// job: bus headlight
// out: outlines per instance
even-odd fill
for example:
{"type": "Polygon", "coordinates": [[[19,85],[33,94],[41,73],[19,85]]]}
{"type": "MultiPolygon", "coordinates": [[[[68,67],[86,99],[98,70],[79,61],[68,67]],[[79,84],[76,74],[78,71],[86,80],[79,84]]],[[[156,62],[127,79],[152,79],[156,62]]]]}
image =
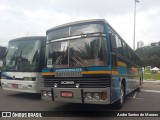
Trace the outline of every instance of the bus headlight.
{"type": "Polygon", "coordinates": [[[32,77],[24,77],[24,80],[28,81],[32,81],[32,77]]]}
{"type": "Polygon", "coordinates": [[[24,77],[24,80],[29,81],[36,81],[36,78],[34,77],[24,77]]]}
{"type": "Polygon", "coordinates": [[[78,87],[80,86],[77,82],[76,87],[76,88],[80,88],[78,87]]]}
{"type": "Polygon", "coordinates": [[[52,95],[51,91],[48,91],[48,97],[52,97],[52,95]]]}
{"type": "Polygon", "coordinates": [[[43,97],[46,97],[51,98],[52,96],[52,92],[50,91],[43,91],[41,92],[43,97]]]}
{"type": "Polygon", "coordinates": [[[57,83],[55,83],[54,85],[55,89],[57,87],[57,83]]]}
{"type": "Polygon", "coordinates": [[[94,93],[93,98],[97,100],[101,99],[100,98],[99,93],[94,93]]]}
{"type": "Polygon", "coordinates": [[[84,99],[87,100],[107,100],[107,92],[88,92],[84,93],[84,99]]]}
{"type": "Polygon", "coordinates": [[[92,99],[92,97],[91,93],[86,93],[85,98],[85,99],[90,100],[92,99]]]}
{"type": "Polygon", "coordinates": [[[47,91],[43,91],[42,94],[42,95],[46,97],[47,95],[47,91]]]}

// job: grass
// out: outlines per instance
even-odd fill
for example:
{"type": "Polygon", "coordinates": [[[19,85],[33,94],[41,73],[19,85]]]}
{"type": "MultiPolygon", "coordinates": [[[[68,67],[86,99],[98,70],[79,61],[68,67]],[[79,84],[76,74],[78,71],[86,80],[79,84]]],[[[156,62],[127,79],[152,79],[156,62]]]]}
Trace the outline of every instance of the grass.
{"type": "Polygon", "coordinates": [[[160,80],[160,74],[144,74],[143,76],[144,80],[160,80]]]}
{"type": "Polygon", "coordinates": [[[145,73],[151,74],[151,73],[150,69],[146,70],[145,69],[145,73]]]}

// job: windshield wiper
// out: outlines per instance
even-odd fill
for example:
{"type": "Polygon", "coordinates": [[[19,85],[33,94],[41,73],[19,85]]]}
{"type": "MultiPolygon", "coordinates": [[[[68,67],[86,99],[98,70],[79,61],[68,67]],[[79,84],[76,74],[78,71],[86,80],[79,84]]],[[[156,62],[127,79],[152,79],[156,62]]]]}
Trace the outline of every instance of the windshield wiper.
{"type": "Polygon", "coordinates": [[[53,64],[53,69],[55,67],[57,63],[61,60],[63,55],[62,55],[58,57],[54,65],[53,64]]]}
{"type": "Polygon", "coordinates": [[[83,67],[83,69],[87,71],[89,69],[85,68],[85,67],[81,62],[74,57],[71,58],[79,65],[83,67]]]}
{"type": "Polygon", "coordinates": [[[57,58],[55,64],[54,63],[53,67],[53,69],[56,65],[63,57],[64,56],[68,53],[66,52],[65,54],[65,47],[64,45],[62,52],[63,52],[62,55],[57,58]]]}

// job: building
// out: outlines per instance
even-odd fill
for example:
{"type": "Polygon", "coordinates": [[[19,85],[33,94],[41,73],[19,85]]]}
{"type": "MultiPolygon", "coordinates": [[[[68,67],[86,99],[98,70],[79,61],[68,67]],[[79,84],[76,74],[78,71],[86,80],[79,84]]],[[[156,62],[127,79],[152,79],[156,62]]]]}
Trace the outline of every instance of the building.
{"type": "Polygon", "coordinates": [[[144,46],[144,42],[142,41],[138,41],[137,44],[137,49],[143,47],[144,46]]]}

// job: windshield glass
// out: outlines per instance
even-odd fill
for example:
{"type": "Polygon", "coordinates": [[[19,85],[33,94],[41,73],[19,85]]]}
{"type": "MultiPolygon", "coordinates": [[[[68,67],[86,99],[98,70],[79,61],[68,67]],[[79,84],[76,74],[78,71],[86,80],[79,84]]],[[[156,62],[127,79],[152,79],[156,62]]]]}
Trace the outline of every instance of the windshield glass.
{"type": "Polygon", "coordinates": [[[46,48],[47,56],[47,67],[51,67],[62,68],[60,67],[66,68],[68,65],[68,42],[66,41],[62,41],[64,42],[57,42],[49,44],[48,43],[46,48]]]}
{"type": "Polygon", "coordinates": [[[108,60],[107,55],[107,46],[106,39],[103,37],[91,37],[87,38],[81,38],[72,40],[55,42],[48,44],[47,45],[47,67],[64,68],[73,67],[77,67],[96,66],[103,66],[107,65],[108,60]]]}
{"type": "Polygon", "coordinates": [[[38,60],[39,60],[40,46],[41,45],[39,40],[29,40],[25,41],[20,41],[10,42],[9,45],[7,54],[5,59],[4,70],[9,70],[13,71],[11,70],[18,71],[35,71],[37,70],[38,60]]]}
{"type": "Polygon", "coordinates": [[[68,26],[63,28],[56,29],[47,33],[47,40],[49,40],[47,41],[61,38],[65,38],[66,37],[79,35],[93,33],[104,33],[104,29],[102,25],[100,24],[85,24],[87,25],[83,25],[71,26],[73,27],[68,26]]]}
{"type": "Polygon", "coordinates": [[[71,28],[71,33],[70,31],[71,35],[71,36],[78,35],[86,34],[93,33],[101,33],[99,32],[103,33],[104,31],[103,26],[99,24],[86,24],[88,25],[83,25],[72,27],[71,28]]]}
{"type": "Polygon", "coordinates": [[[105,36],[105,33],[103,25],[99,24],[79,24],[72,26],[68,26],[61,28],[56,29],[51,31],[47,33],[47,38],[46,55],[47,65],[45,66],[52,68],[69,68],[80,67],[99,66],[106,66],[108,62],[107,51],[107,44],[105,36]],[[59,32],[58,33],[58,34],[55,33],[59,32]]]}

